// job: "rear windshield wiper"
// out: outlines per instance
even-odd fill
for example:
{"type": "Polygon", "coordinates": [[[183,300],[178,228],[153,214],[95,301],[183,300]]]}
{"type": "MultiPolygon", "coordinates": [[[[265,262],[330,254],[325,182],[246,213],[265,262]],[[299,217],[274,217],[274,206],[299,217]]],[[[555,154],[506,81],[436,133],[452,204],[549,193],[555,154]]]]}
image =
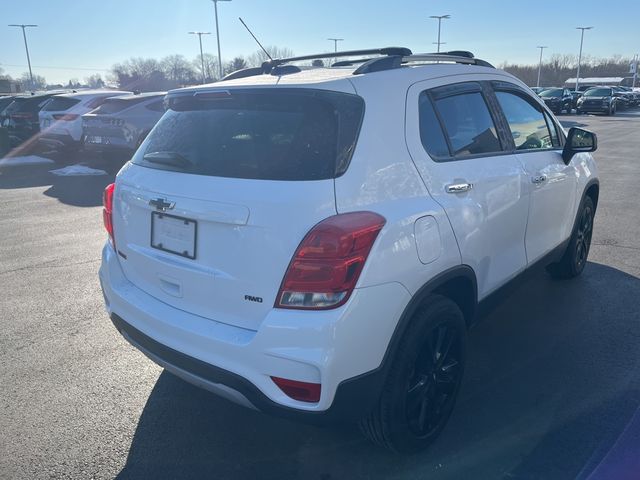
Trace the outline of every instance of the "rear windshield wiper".
{"type": "Polygon", "coordinates": [[[188,168],[193,166],[193,162],[179,153],[170,151],[160,151],[158,152],[154,152],[146,153],[143,157],[144,160],[154,163],[177,167],[184,169],[188,168]]]}

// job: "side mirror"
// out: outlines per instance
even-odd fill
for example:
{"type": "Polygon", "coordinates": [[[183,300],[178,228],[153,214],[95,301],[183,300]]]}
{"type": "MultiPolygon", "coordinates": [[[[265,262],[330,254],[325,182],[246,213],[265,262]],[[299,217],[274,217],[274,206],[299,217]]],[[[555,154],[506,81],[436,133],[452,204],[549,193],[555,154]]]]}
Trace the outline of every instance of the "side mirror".
{"type": "Polygon", "coordinates": [[[597,148],[597,137],[595,133],[576,127],[572,127],[569,131],[565,145],[562,154],[563,159],[566,164],[568,164],[576,153],[583,152],[594,152],[597,148]]]}

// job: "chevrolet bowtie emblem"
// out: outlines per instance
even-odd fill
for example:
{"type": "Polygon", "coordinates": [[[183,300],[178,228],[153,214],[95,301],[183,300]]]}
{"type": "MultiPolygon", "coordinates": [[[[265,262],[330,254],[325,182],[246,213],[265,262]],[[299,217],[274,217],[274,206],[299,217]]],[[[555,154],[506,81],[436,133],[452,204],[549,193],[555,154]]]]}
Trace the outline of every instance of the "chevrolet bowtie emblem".
{"type": "Polygon", "coordinates": [[[149,201],[149,205],[153,206],[154,207],[159,211],[165,212],[174,208],[175,206],[175,202],[169,202],[162,198],[156,198],[158,199],[153,199],[149,201]]]}

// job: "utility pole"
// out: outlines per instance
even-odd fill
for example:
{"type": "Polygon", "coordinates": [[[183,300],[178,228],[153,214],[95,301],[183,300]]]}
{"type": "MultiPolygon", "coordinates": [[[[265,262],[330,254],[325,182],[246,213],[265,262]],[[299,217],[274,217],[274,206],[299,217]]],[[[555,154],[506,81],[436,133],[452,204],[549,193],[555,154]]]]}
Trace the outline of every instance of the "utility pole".
{"type": "Polygon", "coordinates": [[[206,83],[206,76],[204,59],[203,55],[202,40],[202,35],[208,35],[212,33],[210,32],[191,31],[187,33],[192,34],[198,35],[199,41],[200,51],[201,63],[203,80],[202,84],[206,83]]]}
{"type": "Polygon", "coordinates": [[[434,16],[436,15],[428,17],[430,18],[439,20],[438,21],[438,33],[437,42],[432,42],[436,44],[437,44],[437,53],[440,53],[440,47],[441,45],[447,43],[445,42],[441,42],[441,23],[442,19],[450,19],[451,17],[450,15],[434,16]]]}
{"type": "Polygon", "coordinates": [[[221,79],[223,76],[223,72],[221,52],[220,45],[220,38],[218,20],[218,16],[217,3],[221,1],[232,1],[230,0],[211,0],[214,4],[215,18],[216,29],[217,45],[218,58],[219,68],[219,78],[221,79]]]}
{"type": "Polygon", "coordinates": [[[32,70],[30,61],[30,57],[28,47],[26,35],[25,30],[27,28],[34,27],[38,27],[38,25],[32,24],[11,24],[7,26],[14,27],[18,27],[22,28],[23,37],[24,41],[27,58],[29,70],[31,86],[32,91],[34,88],[34,83],[32,70]]]}
{"type": "Polygon", "coordinates": [[[538,73],[537,78],[537,82],[536,87],[540,87],[540,83],[541,73],[542,61],[543,51],[545,48],[549,48],[546,46],[538,46],[536,47],[540,49],[540,56],[538,73]]]}
{"type": "MultiPolygon", "coordinates": [[[[344,39],[340,38],[329,38],[326,40],[333,41],[334,43],[334,53],[337,53],[337,43],[340,41],[344,41],[344,39]]],[[[337,60],[337,57],[334,57],[334,64],[337,60]]]]}
{"type": "Polygon", "coordinates": [[[632,88],[635,90],[638,73],[638,62],[639,56],[637,53],[634,57],[633,64],[633,71],[633,75],[632,88]]]}
{"type": "Polygon", "coordinates": [[[583,46],[584,32],[585,30],[589,30],[593,28],[594,27],[591,26],[587,27],[577,27],[575,28],[581,30],[581,38],[579,56],[577,70],[576,85],[575,90],[578,91],[580,78],[581,61],[583,46]]]}

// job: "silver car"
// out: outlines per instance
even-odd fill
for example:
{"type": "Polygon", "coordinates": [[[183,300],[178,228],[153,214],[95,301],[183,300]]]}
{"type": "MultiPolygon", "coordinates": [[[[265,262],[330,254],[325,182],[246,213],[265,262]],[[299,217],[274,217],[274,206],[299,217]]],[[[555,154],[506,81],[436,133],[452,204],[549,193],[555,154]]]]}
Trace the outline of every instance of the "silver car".
{"type": "Polygon", "coordinates": [[[85,150],[102,153],[120,153],[129,155],[134,152],[164,113],[163,100],[166,92],[151,92],[122,96],[107,99],[101,106],[82,116],[83,144],[85,150]]]}

